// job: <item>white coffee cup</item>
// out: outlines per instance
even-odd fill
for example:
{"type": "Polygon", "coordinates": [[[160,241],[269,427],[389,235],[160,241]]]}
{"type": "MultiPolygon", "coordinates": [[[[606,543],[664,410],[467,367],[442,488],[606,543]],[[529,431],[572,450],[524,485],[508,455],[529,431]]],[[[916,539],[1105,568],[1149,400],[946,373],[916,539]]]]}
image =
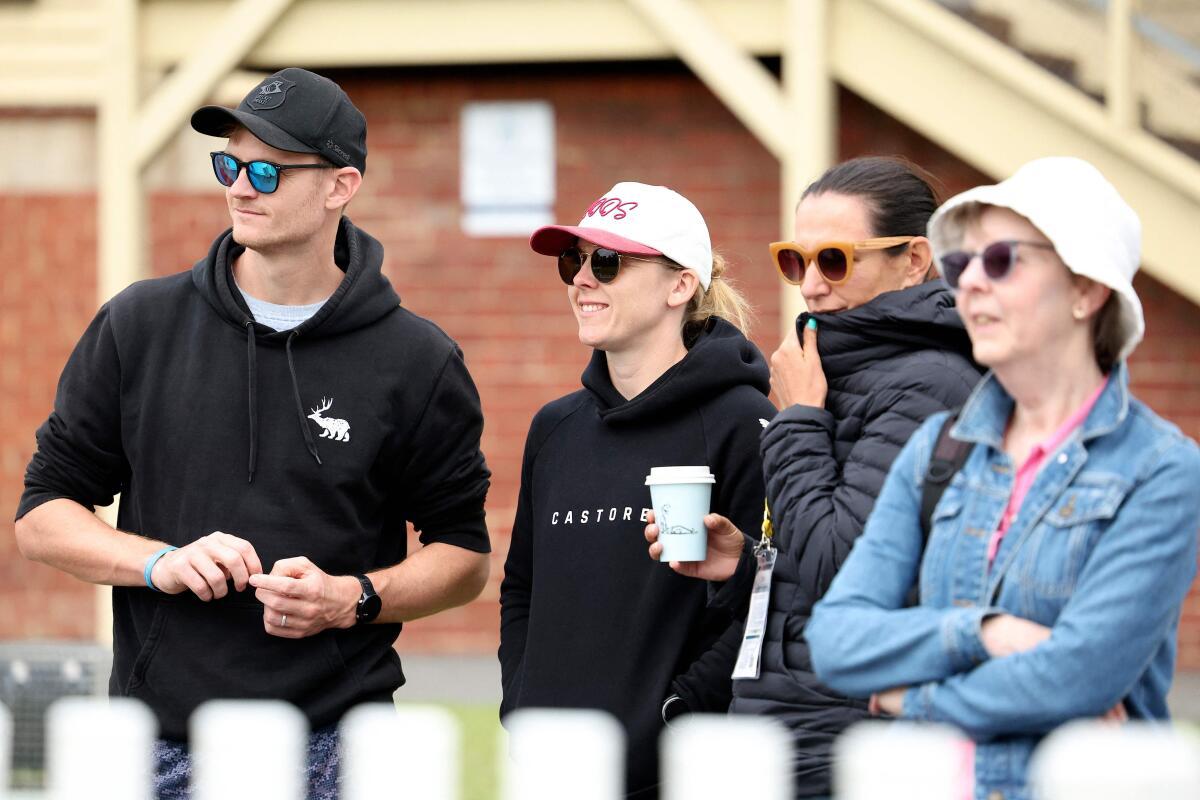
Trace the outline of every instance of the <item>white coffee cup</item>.
{"type": "Polygon", "coordinates": [[[653,468],[644,483],[650,487],[652,505],[659,530],[659,542],[664,546],[659,561],[704,561],[707,549],[707,534],[703,519],[710,509],[711,491],[715,478],[707,466],[666,466],[653,468]]]}

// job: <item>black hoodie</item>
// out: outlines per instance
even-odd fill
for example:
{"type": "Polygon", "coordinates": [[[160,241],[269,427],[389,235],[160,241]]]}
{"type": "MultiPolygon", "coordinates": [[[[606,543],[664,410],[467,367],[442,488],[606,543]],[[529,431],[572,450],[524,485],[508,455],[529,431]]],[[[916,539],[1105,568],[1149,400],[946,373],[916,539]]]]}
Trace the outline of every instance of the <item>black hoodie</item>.
{"type": "MultiPolygon", "coordinates": [[[[803,628],[816,601],[823,595],[863,527],[894,458],[921,422],[934,413],[962,405],[980,375],[971,358],[971,346],[949,291],[938,281],[880,295],[867,304],[836,314],[816,314],[818,350],[829,387],[824,409],[795,405],[782,411],[762,434],[763,464],[780,553],[776,563],[759,679],[735,681],[733,712],[772,715],[788,724],[794,734],[796,795],[800,797],[830,795],[831,747],[836,736],[851,723],[867,718],[865,703],[843,697],[820,683],[813,674],[803,628]]],[[[809,316],[806,312],[797,321],[799,336],[809,316]]]]}
{"type": "Polygon", "coordinates": [[[713,645],[732,622],[731,614],[706,608],[706,584],[680,576],[648,558],[643,531],[651,497],[644,481],[653,466],[708,465],[716,477],[711,506],[746,530],[758,530],[764,495],[757,445],[762,428],[776,411],[767,398],[770,377],[763,355],[730,324],[713,319],[685,357],[634,399],[625,400],[610,382],[605,353],[596,350],[583,376],[583,389],[546,405],[534,418],[526,442],[518,507],[501,593],[502,715],[521,707],[597,708],[613,713],[628,732],[628,790],[652,793],[657,780],[657,737],[662,727],[660,709],[665,697],[677,692],[692,711],[726,711],[731,695],[730,673],[737,652],[713,650],[713,645]]]}
{"type": "MultiPolygon", "coordinates": [[[[435,326],[400,307],[399,298],[381,272],[383,250],[379,243],[343,219],[334,256],[346,275],[335,292],[314,316],[290,332],[277,332],[253,322],[229,269],[241,249],[227,230],[190,272],[133,284],[102,307],[80,341],[61,376],[53,412],[39,431],[17,517],[48,500],[67,497],[89,508],[107,504],[120,491],[118,527],[180,547],[216,530],[251,541],[266,571],[279,559],[303,555],[332,575],[360,573],[396,564],[406,556],[406,521],[412,521],[424,542],[441,541],[483,553],[489,549],[482,508],[490,477],[479,448],[482,420],[478,396],[456,345],[435,326]]],[[[330,724],[355,703],[388,699],[404,679],[393,645],[399,624],[367,625],[292,641],[264,632],[262,607],[250,589],[205,604],[189,592],[169,597],[144,587],[115,587],[113,593],[115,655],[109,691],[143,700],[156,712],[164,738],[185,739],[187,718],[198,704],[212,698],[274,698],[300,706],[314,727],[330,724]]]]}

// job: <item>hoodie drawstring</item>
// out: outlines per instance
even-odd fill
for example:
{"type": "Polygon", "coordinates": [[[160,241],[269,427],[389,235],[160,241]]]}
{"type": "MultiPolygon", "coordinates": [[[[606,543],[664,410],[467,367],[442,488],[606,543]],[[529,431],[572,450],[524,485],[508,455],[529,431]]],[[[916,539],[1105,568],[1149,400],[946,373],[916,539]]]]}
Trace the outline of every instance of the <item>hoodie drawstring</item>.
{"type": "Polygon", "coordinates": [[[293,331],[287,338],[285,347],[299,422],[308,450],[319,466],[321,462],[315,440],[306,421],[300,396],[291,348],[293,340],[298,336],[298,331],[293,331]]]}
{"type": "Polygon", "coordinates": [[[245,325],[247,336],[249,432],[250,439],[248,473],[248,483],[252,483],[256,467],[257,445],[257,419],[258,415],[256,389],[256,338],[253,326],[253,320],[246,320],[245,325]]]}

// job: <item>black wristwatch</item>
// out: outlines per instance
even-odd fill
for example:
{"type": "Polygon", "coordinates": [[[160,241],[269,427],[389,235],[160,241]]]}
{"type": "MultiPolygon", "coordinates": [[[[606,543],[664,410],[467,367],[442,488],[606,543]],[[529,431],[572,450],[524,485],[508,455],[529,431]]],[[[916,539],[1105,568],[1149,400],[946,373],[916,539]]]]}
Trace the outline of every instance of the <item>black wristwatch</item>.
{"type": "Polygon", "coordinates": [[[355,575],[362,588],[362,593],[357,603],[356,610],[356,625],[368,624],[376,619],[382,608],[381,598],[377,595],[371,582],[364,574],[355,575]]]}

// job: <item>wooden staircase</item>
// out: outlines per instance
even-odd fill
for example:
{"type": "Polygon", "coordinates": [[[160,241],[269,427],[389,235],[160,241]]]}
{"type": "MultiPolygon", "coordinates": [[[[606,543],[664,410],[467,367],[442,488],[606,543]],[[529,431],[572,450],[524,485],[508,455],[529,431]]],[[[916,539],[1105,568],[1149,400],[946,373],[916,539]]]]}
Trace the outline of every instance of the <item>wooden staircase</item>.
{"type": "MultiPolygon", "coordinates": [[[[1105,19],[1101,0],[944,0],[943,5],[995,39],[1011,47],[1052,74],[1101,102],[1105,100],[1105,19]]],[[[1191,61],[1154,44],[1144,36],[1137,37],[1141,46],[1133,80],[1139,97],[1140,125],[1194,160],[1200,160],[1200,0],[1141,0],[1134,19],[1191,48],[1194,55],[1191,61]]]]}

